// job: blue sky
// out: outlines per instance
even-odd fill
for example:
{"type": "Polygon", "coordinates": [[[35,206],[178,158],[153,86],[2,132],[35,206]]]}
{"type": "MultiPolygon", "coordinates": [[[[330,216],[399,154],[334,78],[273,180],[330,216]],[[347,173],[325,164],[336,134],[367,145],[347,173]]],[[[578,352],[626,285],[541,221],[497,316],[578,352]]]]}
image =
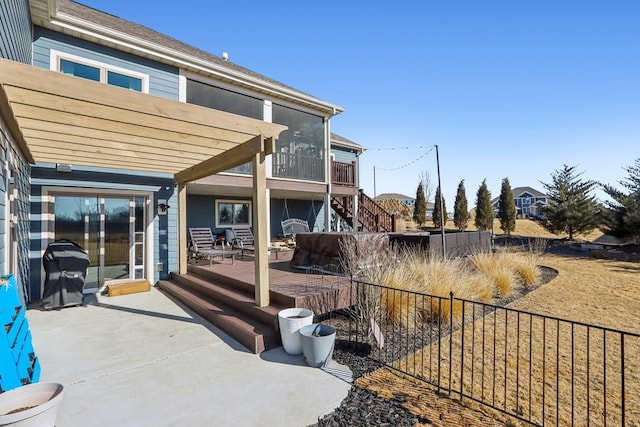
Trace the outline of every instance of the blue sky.
{"type": "Polygon", "coordinates": [[[442,183],[448,206],[452,210],[457,184],[464,178],[469,202],[473,205],[478,187],[485,178],[493,196],[498,196],[502,178],[508,177],[512,186],[530,186],[543,190],[540,181],[550,182],[550,174],[564,164],[576,165],[585,178],[614,184],[627,175],[624,169],[640,155],[640,1],[517,1],[344,1],[328,0],[319,3],[295,1],[205,1],[183,0],[179,3],[147,0],[127,1],[80,0],[85,4],[139,23],[218,55],[228,51],[231,61],[346,109],[332,121],[332,131],[370,148],[361,156],[361,185],[370,196],[374,193],[373,170],[376,166],[375,193],[396,192],[414,196],[421,172],[426,171],[436,181],[435,151],[423,156],[435,143],[439,146],[442,183]]]}

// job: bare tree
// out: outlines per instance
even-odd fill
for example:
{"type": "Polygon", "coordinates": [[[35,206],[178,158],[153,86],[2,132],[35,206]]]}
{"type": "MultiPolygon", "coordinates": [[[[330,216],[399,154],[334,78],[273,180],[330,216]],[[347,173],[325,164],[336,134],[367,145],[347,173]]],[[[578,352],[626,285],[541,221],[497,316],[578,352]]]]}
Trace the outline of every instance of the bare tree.
{"type": "Polygon", "coordinates": [[[426,202],[429,203],[433,194],[434,187],[428,171],[424,171],[419,173],[419,179],[422,184],[426,202]]]}

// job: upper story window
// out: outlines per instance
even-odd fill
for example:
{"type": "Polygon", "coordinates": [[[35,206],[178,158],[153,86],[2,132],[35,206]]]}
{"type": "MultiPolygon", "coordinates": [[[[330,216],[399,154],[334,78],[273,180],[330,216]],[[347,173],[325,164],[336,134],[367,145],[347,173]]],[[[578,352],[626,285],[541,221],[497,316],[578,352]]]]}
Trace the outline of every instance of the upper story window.
{"type": "Polygon", "coordinates": [[[149,92],[149,76],[145,74],[102,63],[73,55],[51,50],[51,69],[62,73],[132,90],[147,93],[149,92]]]}
{"type": "Polygon", "coordinates": [[[191,79],[187,79],[186,102],[218,110],[256,119],[263,120],[264,116],[264,101],[260,99],[191,79]]]}

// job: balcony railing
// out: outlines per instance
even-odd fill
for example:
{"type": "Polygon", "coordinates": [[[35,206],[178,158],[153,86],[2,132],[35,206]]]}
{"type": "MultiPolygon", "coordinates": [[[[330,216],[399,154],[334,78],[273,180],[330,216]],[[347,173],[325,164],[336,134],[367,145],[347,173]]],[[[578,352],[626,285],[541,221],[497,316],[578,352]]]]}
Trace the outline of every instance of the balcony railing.
{"type": "MultiPolygon", "coordinates": [[[[299,179],[315,181],[324,181],[324,159],[296,154],[283,153],[279,152],[273,154],[273,176],[299,179]]],[[[331,162],[331,176],[332,184],[353,187],[357,187],[357,167],[355,161],[350,163],[334,161],[331,162]]],[[[226,172],[232,173],[252,175],[252,164],[249,162],[227,170],[226,172]]]]}
{"type": "Polygon", "coordinates": [[[357,186],[356,175],[357,171],[356,168],[356,162],[346,163],[344,162],[332,161],[331,168],[331,174],[332,184],[337,185],[349,186],[353,187],[357,186]]]}
{"type": "Polygon", "coordinates": [[[272,155],[273,167],[273,176],[299,179],[315,181],[325,181],[324,160],[320,158],[302,155],[298,153],[289,153],[277,152],[272,155]]]}

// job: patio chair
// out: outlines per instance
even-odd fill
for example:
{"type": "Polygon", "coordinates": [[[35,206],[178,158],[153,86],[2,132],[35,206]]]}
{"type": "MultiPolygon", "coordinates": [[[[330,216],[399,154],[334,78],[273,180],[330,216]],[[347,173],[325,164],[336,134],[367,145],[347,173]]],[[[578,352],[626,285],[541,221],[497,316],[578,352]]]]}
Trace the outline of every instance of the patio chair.
{"type": "MultiPolygon", "coordinates": [[[[240,250],[241,257],[245,257],[244,256],[245,251],[255,252],[255,240],[251,228],[247,226],[241,227],[232,227],[231,232],[232,230],[233,237],[231,241],[232,248],[236,248],[240,250]]],[[[281,248],[274,246],[268,246],[268,251],[275,252],[276,260],[278,257],[278,255],[281,250],[281,248]]]]}
{"type": "Polygon", "coordinates": [[[250,227],[246,226],[247,227],[232,227],[232,231],[233,237],[231,243],[232,247],[240,250],[241,257],[244,257],[246,251],[255,252],[255,242],[254,237],[252,231],[250,227]]]}
{"type": "Polygon", "coordinates": [[[216,256],[220,256],[223,261],[225,255],[231,256],[232,263],[234,263],[235,253],[233,250],[224,250],[225,246],[223,241],[219,241],[214,237],[210,228],[189,228],[190,241],[189,252],[196,258],[203,255],[209,259],[209,264],[212,265],[212,259],[216,256]],[[220,247],[218,249],[218,243],[220,243],[220,247]]]}

